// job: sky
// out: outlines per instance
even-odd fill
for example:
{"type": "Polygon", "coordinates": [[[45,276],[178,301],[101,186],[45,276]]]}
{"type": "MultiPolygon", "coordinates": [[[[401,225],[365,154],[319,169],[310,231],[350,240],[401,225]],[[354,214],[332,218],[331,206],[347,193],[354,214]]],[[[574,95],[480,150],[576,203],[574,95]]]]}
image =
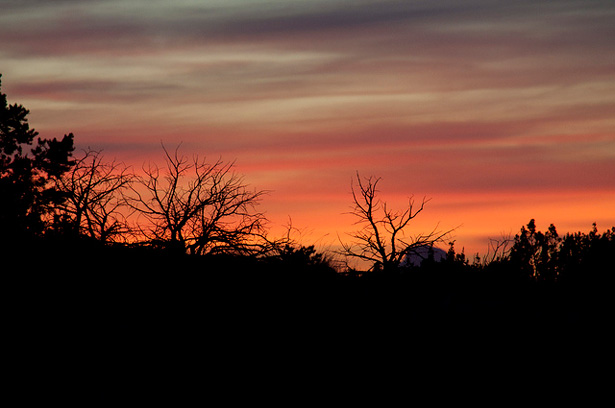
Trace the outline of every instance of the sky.
{"type": "Polygon", "coordinates": [[[410,234],[426,232],[437,225],[444,230],[456,228],[451,237],[468,254],[486,251],[489,239],[514,234],[533,217],[541,231],[554,223],[560,232],[589,231],[594,221],[602,231],[615,225],[615,2],[586,0],[446,1],[342,0],[58,0],[0,0],[0,70],[3,90],[11,103],[20,103],[30,110],[29,123],[46,139],[73,132],[78,150],[91,147],[138,169],[145,161],[163,162],[161,143],[189,155],[236,162],[235,168],[252,188],[270,191],[259,206],[269,217],[274,232],[292,220],[305,242],[331,248],[357,228],[351,215],[351,180],[356,175],[380,177],[380,197],[394,208],[403,208],[410,198],[431,200],[410,229],[410,234]]]}

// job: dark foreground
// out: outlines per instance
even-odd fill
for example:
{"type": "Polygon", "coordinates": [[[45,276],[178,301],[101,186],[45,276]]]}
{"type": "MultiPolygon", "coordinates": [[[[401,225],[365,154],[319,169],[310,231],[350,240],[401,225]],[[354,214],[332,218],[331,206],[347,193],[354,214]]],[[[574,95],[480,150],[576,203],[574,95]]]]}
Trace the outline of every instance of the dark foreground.
{"type": "Polygon", "coordinates": [[[212,336],[230,332],[253,336],[273,331],[328,335],[346,331],[365,332],[400,333],[423,327],[454,331],[463,328],[512,330],[521,329],[542,330],[546,329],[585,330],[612,322],[612,303],[611,285],[603,278],[611,274],[598,274],[603,280],[581,279],[559,283],[536,282],[520,278],[509,270],[472,270],[437,264],[394,274],[341,274],[321,265],[311,266],[278,261],[266,261],[245,257],[201,257],[175,256],[146,250],[100,249],[60,250],[56,249],[22,253],[15,264],[5,263],[3,292],[10,312],[28,316],[26,324],[41,325],[47,333],[68,328],[84,333],[112,331],[129,333],[143,330],[164,331],[161,335],[172,333],[210,332],[212,336]]]}
{"type": "MultiPolygon", "coordinates": [[[[542,374],[529,366],[547,367],[558,372],[560,366],[576,378],[602,364],[611,346],[608,333],[613,321],[611,285],[580,281],[556,285],[531,283],[510,273],[474,272],[437,265],[395,275],[371,274],[359,275],[339,274],[327,268],[238,257],[178,257],[149,251],[101,250],[62,251],[41,249],[34,254],[21,253],[20,262],[2,270],[7,358],[16,360],[10,371],[13,380],[39,378],[46,384],[61,383],[64,388],[51,387],[51,392],[72,393],[80,387],[90,400],[106,390],[145,390],[151,398],[166,392],[169,384],[192,390],[204,389],[230,396],[251,386],[248,398],[282,397],[280,386],[296,399],[333,386],[339,393],[341,382],[348,381],[360,389],[380,384],[404,390],[416,383],[408,383],[410,376],[436,387],[444,378],[473,379],[475,385],[490,381],[503,384],[497,373],[527,378],[542,374]],[[143,384],[157,384],[155,389],[134,387],[143,384]],[[572,363],[583,365],[584,370],[571,369],[572,363]]],[[[171,391],[169,402],[178,400],[178,394],[171,391]]]]}

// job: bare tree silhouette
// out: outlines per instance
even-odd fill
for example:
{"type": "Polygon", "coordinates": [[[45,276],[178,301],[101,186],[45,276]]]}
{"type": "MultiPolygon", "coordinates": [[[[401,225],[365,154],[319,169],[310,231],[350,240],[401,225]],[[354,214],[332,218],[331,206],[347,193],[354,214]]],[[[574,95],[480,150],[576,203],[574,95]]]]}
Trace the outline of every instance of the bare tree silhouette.
{"type": "Polygon", "coordinates": [[[125,241],[129,231],[126,219],[127,211],[121,211],[126,206],[123,193],[133,181],[134,176],[126,166],[115,161],[105,162],[101,151],[86,150],[81,158],[76,159],[73,168],[58,180],[60,190],[66,192],[67,200],[60,209],[63,213],[67,214],[80,233],[103,242],[107,242],[120,240],[125,241]]]}
{"type": "Polygon", "coordinates": [[[377,188],[380,178],[369,177],[363,180],[357,171],[356,178],[356,186],[352,183],[353,208],[350,213],[357,218],[356,224],[361,225],[361,229],[350,234],[353,242],[347,243],[340,240],[342,247],[342,253],[346,256],[370,262],[372,265],[371,270],[377,270],[390,271],[396,269],[404,258],[425,246],[429,247],[443,240],[452,230],[439,231],[437,227],[427,233],[421,233],[411,236],[408,231],[411,222],[423,211],[428,200],[424,198],[417,205],[412,197],[410,197],[406,208],[399,211],[391,210],[385,202],[381,202],[377,197],[377,188]]]}
{"type": "Polygon", "coordinates": [[[256,207],[264,191],[249,190],[241,177],[233,172],[234,163],[228,163],[218,160],[211,165],[195,156],[191,160],[179,154],[179,146],[172,155],[164,146],[166,168],[161,170],[158,166],[151,164],[143,168],[144,176],[137,178],[137,182],[131,186],[132,197],[128,201],[130,205],[145,222],[139,229],[142,236],[151,242],[157,242],[166,247],[195,254],[203,254],[225,252],[246,253],[259,246],[255,241],[262,238],[266,219],[263,213],[256,211],[256,207]]]}

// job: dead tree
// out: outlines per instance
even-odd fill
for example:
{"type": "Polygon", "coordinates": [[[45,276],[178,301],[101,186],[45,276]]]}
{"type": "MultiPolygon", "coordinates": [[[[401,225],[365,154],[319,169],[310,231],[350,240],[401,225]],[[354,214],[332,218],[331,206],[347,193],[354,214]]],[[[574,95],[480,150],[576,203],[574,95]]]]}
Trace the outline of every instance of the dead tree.
{"type": "Polygon", "coordinates": [[[423,247],[430,247],[444,239],[453,230],[439,231],[437,226],[429,232],[410,235],[409,230],[410,222],[414,219],[423,211],[428,200],[424,198],[417,204],[412,197],[409,198],[407,207],[400,211],[391,210],[385,202],[381,202],[377,197],[377,188],[380,178],[371,177],[363,179],[356,173],[356,186],[351,182],[353,202],[353,208],[350,213],[357,218],[356,224],[362,226],[359,230],[349,234],[351,238],[351,243],[344,242],[340,239],[343,255],[368,262],[372,265],[370,270],[392,271],[398,268],[403,259],[423,247]]]}
{"type": "Polygon", "coordinates": [[[87,150],[81,158],[77,159],[72,169],[59,180],[61,190],[66,192],[67,199],[61,211],[68,216],[81,235],[85,235],[103,242],[125,240],[127,232],[126,211],[122,211],[125,206],[123,194],[133,180],[133,175],[126,166],[115,161],[105,162],[101,151],[87,150]]]}
{"type": "Polygon", "coordinates": [[[242,178],[233,172],[234,163],[228,163],[218,160],[211,164],[194,156],[191,160],[179,154],[177,148],[172,155],[164,148],[166,167],[162,170],[156,165],[143,166],[144,174],[132,188],[132,196],[130,204],[140,218],[139,229],[144,240],[183,252],[194,254],[203,254],[224,252],[245,253],[257,248],[259,238],[263,236],[264,225],[266,220],[263,213],[256,211],[256,207],[265,191],[249,190],[242,178]]]}

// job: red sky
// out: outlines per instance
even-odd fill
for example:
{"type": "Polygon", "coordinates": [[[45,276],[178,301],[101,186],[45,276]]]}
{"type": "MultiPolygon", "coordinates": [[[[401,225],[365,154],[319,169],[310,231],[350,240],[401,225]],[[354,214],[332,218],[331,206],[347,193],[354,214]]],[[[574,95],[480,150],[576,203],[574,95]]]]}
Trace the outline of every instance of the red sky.
{"type": "Polygon", "coordinates": [[[146,160],[162,161],[161,142],[171,148],[182,142],[183,153],[236,161],[236,168],[254,188],[271,191],[261,204],[275,228],[281,228],[291,216],[294,225],[304,231],[305,244],[332,245],[354,229],[352,217],[344,214],[351,206],[350,182],[356,171],[381,178],[382,199],[402,207],[410,196],[432,198],[426,209],[416,221],[414,232],[426,231],[439,222],[442,229],[455,228],[456,246],[470,253],[485,251],[489,239],[512,234],[534,217],[540,230],[554,222],[560,232],[589,230],[595,221],[601,231],[615,225],[615,5],[612,1],[451,1],[281,0],[71,1],[3,0],[0,15],[0,69],[3,91],[12,103],[21,103],[31,110],[30,123],[44,137],[58,137],[73,131],[78,148],[93,147],[138,168],[146,160]]]}

